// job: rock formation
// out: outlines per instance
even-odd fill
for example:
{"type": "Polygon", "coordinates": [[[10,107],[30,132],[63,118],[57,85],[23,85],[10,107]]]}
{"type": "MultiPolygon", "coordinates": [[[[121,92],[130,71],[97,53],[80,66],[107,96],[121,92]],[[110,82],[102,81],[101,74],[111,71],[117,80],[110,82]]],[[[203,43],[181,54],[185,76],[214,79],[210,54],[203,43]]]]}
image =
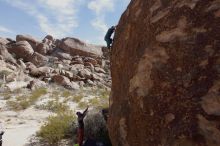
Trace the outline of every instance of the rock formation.
{"type": "Polygon", "coordinates": [[[112,95],[110,101],[110,112],[109,127],[111,140],[114,146],[220,146],[220,35],[220,0],[175,0],[171,1],[165,0],[132,0],[127,9],[122,16],[116,31],[115,40],[112,50],[112,64],[111,68],[112,72],[112,95]]]}
{"type": "Polygon", "coordinates": [[[60,48],[66,52],[71,54],[72,55],[78,55],[90,57],[100,57],[102,56],[102,52],[101,47],[93,45],[87,44],[75,38],[67,38],[63,39],[59,46],[60,48]]]}
{"type": "Polygon", "coordinates": [[[57,40],[48,34],[41,42],[28,35],[17,35],[16,42],[10,39],[0,38],[0,59],[1,63],[0,68],[0,81],[4,80],[6,82],[4,86],[10,89],[10,90],[14,90],[18,88],[27,87],[31,89],[34,89],[42,85],[49,84],[52,82],[70,89],[78,90],[82,87],[93,86],[100,86],[104,88],[109,88],[111,85],[111,80],[109,72],[110,66],[107,62],[110,61],[104,56],[102,56],[102,48],[98,46],[87,44],[77,39],[68,38],[61,40],[57,40]],[[18,74],[23,74],[23,78],[18,74]],[[19,87],[19,83],[25,83],[20,85],[19,87]]]}
{"type": "Polygon", "coordinates": [[[16,61],[13,57],[8,51],[5,46],[0,44],[0,54],[3,58],[4,60],[11,63],[16,64],[16,61]]]}
{"type": "Polygon", "coordinates": [[[23,41],[27,41],[32,47],[34,49],[38,46],[39,42],[38,40],[33,37],[29,35],[17,35],[16,38],[17,43],[18,42],[23,41]]]}
{"type": "Polygon", "coordinates": [[[0,44],[6,45],[6,44],[10,42],[6,39],[1,37],[0,38],[0,44]]]}

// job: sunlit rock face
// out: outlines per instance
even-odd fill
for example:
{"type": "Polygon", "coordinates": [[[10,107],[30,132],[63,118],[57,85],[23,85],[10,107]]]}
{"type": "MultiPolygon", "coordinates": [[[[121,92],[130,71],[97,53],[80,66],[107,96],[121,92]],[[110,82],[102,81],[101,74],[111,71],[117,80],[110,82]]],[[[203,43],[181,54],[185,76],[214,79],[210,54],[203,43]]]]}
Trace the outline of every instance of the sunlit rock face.
{"type": "Polygon", "coordinates": [[[112,87],[112,94],[110,100],[110,114],[108,124],[111,139],[114,146],[220,146],[220,0],[132,0],[127,9],[122,16],[117,28],[111,55],[112,87]]]}

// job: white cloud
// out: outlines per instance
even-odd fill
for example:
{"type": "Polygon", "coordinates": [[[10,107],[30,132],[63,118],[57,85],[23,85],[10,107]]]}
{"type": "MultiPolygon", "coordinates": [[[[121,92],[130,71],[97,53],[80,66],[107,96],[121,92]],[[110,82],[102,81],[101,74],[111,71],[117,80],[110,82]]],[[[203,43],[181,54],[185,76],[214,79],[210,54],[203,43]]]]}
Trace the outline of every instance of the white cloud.
{"type": "Polygon", "coordinates": [[[104,21],[104,19],[97,17],[96,19],[92,20],[91,25],[92,23],[92,26],[103,33],[107,33],[106,32],[108,28],[104,21]]]}
{"type": "Polygon", "coordinates": [[[101,32],[103,36],[105,34],[108,28],[108,27],[105,21],[105,16],[107,12],[112,12],[114,11],[115,3],[116,0],[90,0],[92,1],[88,2],[88,8],[93,11],[96,14],[96,18],[95,19],[91,21],[91,25],[97,30],[101,32]]]}
{"type": "Polygon", "coordinates": [[[13,31],[5,27],[0,25],[0,32],[5,33],[13,33],[13,31]]]}
{"type": "Polygon", "coordinates": [[[99,15],[103,12],[108,11],[113,11],[114,9],[114,0],[93,0],[88,3],[88,8],[96,12],[97,15],[99,15]]]}
{"type": "Polygon", "coordinates": [[[60,38],[65,36],[69,34],[73,31],[73,29],[77,27],[78,25],[77,15],[78,7],[83,0],[38,0],[34,1],[14,0],[2,0],[5,1],[9,4],[24,11],[30,15],[36,18],[42,31],[42,32],[53,35],[54,36],[60,38]]]}

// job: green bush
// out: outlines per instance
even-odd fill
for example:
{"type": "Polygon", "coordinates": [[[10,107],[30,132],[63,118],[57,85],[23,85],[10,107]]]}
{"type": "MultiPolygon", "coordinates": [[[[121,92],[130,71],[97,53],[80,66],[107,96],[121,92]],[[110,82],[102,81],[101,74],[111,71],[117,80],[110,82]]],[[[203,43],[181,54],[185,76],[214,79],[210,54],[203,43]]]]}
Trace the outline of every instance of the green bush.
{"type": "Polygon", "coordinates": [[[50,145],[54,145],[58,143],[62,139],[70,137],[72,130],[73,121],[75,121],[75,118],[72,112],[66,112],[64,113],[60,113],[56,116],[52,116],[48,118],[46,123],[42,126],[40,130],[37,134],[37,136],[41,137],[43,140],[47,141],[50,145]]]}

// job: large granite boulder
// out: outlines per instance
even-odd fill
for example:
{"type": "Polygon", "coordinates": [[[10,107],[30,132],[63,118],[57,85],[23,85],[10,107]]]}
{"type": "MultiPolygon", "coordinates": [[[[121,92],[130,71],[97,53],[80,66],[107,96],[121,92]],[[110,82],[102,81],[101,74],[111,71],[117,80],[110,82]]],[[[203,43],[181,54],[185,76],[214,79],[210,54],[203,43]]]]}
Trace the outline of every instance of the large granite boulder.
{"type": "Polygon", "coordinates": [[[100,46],[90,45],[92,44],[87,44],[84,42],[75,38],[67,38],[63,39],[59,46],[59,48],[60,48],[66,52],[71,54],[72,56],[77,55],[91,57],[96,58],[100,58],[102,55],[102,51],[100,46]]]}
{"type": "Polygon", "coordinates": [[[16,65],[17,64],[16,61],[11,54],[10,54],[5,46],[0,44],[0,55],[2,56],[5,61],[12,63],[16,65]]]}
{"type": "Polygon", "coordinates": [[[47,57],[40,54],[36,52],[34,52],[33,55],[28,57],[27,61],[31,62],[35,65],[39,67],[42,66],[46,65],[48,63],[49,59],[47,57]]]}
{"type": "Polygon", "coordinates": [[[16,56],[16,58],[23,58],[24,61],[28,61],[31,62],[37,66],[42,66],[46,64],[47,64],[49,59],[46,57],[36,52],[34,52],[34,51],[30,44],[26,41],[21,41],[11,44],[7,47],[9,52],[15,54],[16,56]]]}
{"type": "Polygon", "coordinates": [[[112,94],[110,100],[110,109],[108,125],[113,146],[220,146],[220,52],[220,4],[219,0],[152,0],[132,0],[126,11],[122,16],[116,31],[115,38],[111,54],[112,88],[112,94]]]}
{"type": "Polygon", "coordinates": [[[5,45],[10,42],[6,39],[1,37],[0,38],[0,44],[5,45]]]}
{"type": "Polygon", "coordinates": [[[34,49],[37,47],[40,42],[35,38],[29,35],[17,35],[16,38],[17,43],[18,42],[23,41],[27,41],[32,47],[34,49]]]}
{"type": "Polygon", "coordinates": [[[34,51],[30,44],[26,41],[21,41],[11,44],[7,47],[9,52],[15,54],[16,56],[16,58],[24,58],[22,59],[26,60],[31,56],[33,55],[34,51]]]}
{"type": "Polygon", "coordinates": [[[64,76],[60,75],[55,75],[52,77],[52,81],[53,81],[57,84],[65,87],[65,88],[77,90],[79,89],[79,85],[77,83],[73,82],[70,81],[70,79],[64,76]]]}
{"type": "Polygon", "coordinates": [[[39,43],[36,48],[35,51],[43,55],[47,55],[48,53],[52,52],[53,48],[52,50],[52,47],[45,43],[39,43]]]}
{"type": "Polygon", "coordinates": [[[47,35],[43,40],[43,41],[46,40],[46,39],[52,41],[53,43],[55,39],[54,38],[52,35],[47,35]]]}
{"type": "Polygon", "coordinates": [[[57,57],[59,58],[57,59],[64,60],[71,60],[72,58],[72,56],[70,54],[61,52],[58,52],[54,55],[57,57]]]}

